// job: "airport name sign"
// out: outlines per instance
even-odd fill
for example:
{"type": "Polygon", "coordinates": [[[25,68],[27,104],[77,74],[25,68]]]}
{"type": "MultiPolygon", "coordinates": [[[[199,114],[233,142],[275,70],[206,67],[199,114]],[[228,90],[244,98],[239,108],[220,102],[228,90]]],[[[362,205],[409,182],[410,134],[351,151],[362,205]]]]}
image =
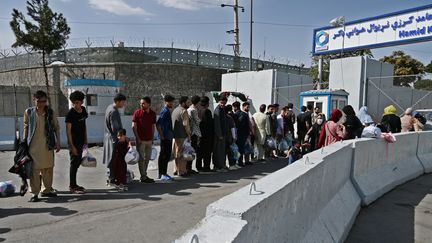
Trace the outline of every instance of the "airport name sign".
{"type": "Polygon", "coordinates": [[[369,49],[420,42],[428,41],[432,40],[432,5],[419,7],[379,16],[345,23],[341,26],[335,27],[331,26],[315,29],[313,33],[313,47],[312,54],[317,55],[335,53],[346,51],[351,51],[363,49],[369,49]]]}

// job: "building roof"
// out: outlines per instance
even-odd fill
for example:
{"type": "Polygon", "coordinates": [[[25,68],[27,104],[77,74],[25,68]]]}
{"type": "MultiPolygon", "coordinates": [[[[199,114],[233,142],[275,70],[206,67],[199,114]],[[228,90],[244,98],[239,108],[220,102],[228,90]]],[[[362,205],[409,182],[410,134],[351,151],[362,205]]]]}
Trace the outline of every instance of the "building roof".
{"type": "Polygon", "coordinates": [[[325,95],[332,95],[347,96],[350,94],[344,90],[340,89],[336,90],[337,89],[322,89],[320,90],[313,90],[302,92],[301,91],[300,96],[308,96],[325,95]]]}

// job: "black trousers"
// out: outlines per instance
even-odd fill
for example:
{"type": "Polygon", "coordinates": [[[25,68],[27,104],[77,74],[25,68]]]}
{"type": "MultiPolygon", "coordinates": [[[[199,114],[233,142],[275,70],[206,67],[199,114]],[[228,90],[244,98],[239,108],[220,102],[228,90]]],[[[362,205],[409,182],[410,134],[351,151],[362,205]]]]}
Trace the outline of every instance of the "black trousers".
{"type": "Polygon", "coordinates": [[[199,142],[199,148],[197,152],[196,167],[198,170],[205,169],[210,169],[212,151],[213,149],[213,137],[202,137],[199,142]]]}
{"type": "Polygon", "coordinates": [[[161,140],[160,148],[160,152],[158,162],[159,177],[163,175],[167,175],[168,164],[171,158],[172,150],[172,140],[168,139],[164,140],[161,140]]]}
{"type": "MultiPolygon", "coordinates": [[[[71,151],[70,154],[70,186],[77,186],[76,178],[78,169],[80,167],[82,159],[82,149],[78,149],[78,147],[76,147],[78,151],[78,155],[72,155],[71,151]]],[[[82,146],[79,147],[82,148],[82,146]]]]}

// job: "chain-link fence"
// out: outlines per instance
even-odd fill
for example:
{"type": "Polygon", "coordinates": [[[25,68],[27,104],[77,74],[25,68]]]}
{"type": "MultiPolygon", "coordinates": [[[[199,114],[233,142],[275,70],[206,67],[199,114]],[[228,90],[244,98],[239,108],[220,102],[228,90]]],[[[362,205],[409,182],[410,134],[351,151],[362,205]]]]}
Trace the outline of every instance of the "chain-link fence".
{"type": "Polygon", "coordinates": [[[368,77],[367,96],[367,104],[371,113],[378,117],[383,113],[383,108],[389,105],[394,105],[397,109],[400,116],[409,107],[416,109],[432,109],[432,74],[424,74],[420,75],[391,76],[379,77],[368,77]]]}
{"type": "MultiPolygon", "coordinates": [[[[132,38],[124,39],[89,38],[85,39],[72,39],[60,50],[55,51],[48,56],[48,64],[57,61],[68,63],[82,64],[89,63],[109,63],[118,62],[141,63],[168,63],[200,66],[223,69],[230,69],[242,71],[249,70],[249,58],[243,57],[237,57],[226,53],[227,50],[219,46],[215,52],[214,48],[205,48],[209,51],[202,51],[207,45],[193,44],[184,41],[180,42],[144,39],[132,38]]],[[[27,48],[19,49],[6,49],[0,50],[0,71],[22,68],[41,66],[41,54],[27,48]]],[[[301,65],[289,65],[288,59],[271,57],[265,61],[259,58],[253,59],[252,66],[253,70],[260,69],[276,69],[283,70],[289,73],[302,74],[308,74],[309,70],[301,65]]]]}

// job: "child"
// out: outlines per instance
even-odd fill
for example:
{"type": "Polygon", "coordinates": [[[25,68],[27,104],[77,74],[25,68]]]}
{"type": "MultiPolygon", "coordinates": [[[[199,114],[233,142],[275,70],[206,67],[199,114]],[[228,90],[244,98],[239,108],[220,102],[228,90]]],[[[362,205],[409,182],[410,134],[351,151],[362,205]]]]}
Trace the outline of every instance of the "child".
{"type": "Polygon", "coordinates": [[[299,159],[302,158],[302,154],[300,150],[301,146],[301,144],[299,140],[293,140],[292,145],[293,143],[293,147],[289,150],[288,155],[288,165],[292,164],[293,163],[299,159]]]}
{"type": "Polygon", "coordinates": [[[120,129],[117,134],[118,141],[115,147],[113,155],[112,166],[116,187],[118,189],[121,191],[127,191],[128,189],[126,185],[125,187],[126,181],[127,165],[125,161],[125,156],[127,153],[129,149],[129,144],[128,139],[126,136],[126,130],[124,129],[120,129]]]}

